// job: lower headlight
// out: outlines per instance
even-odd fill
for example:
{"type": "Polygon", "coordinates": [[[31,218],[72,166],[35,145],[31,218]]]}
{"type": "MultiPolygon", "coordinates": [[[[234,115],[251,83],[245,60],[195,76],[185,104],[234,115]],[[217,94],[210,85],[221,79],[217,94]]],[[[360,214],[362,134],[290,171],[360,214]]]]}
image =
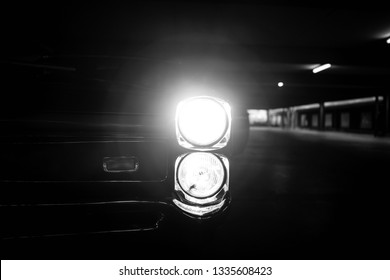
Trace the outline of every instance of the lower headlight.
{"type": "Polygon", "coordinates": [[[177,176],[178,182],[182,189],[189,195],[198,198],[205,198],[214,195],[223,185],[225,177],[225,169],[220,159],[216,156],[210,153],[191,153],[184,157],[179,164],[177,170],[177,176]]]}
{"type": "Polygon", "coordinates": [[[177,158],[175,168],[175,190],[176,198],[174,202],[177,206],[186,212],[198,216],[203,216],[219,210],[225,206],[228,200],[229,178],[229,163],[226,157],[218,154],[203,152],[195,152],[182,155],[177,158]]]}

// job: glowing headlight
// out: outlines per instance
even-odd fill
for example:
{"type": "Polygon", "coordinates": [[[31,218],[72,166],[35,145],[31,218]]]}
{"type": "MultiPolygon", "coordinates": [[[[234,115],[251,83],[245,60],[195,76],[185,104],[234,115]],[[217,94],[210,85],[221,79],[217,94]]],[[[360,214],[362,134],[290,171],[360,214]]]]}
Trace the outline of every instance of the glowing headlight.
{"type": "Polygon", "coordinates": [[[219,99],[205,96],[201,96],[188,99],[180,103],[177,108],[176,117],[176,133],[179,144],[184,147],[187,148],[202,150],[210,150],[222,148],[226,145],[230,138],[231,120],[231,110],[229,104],[219,99]]]}
{"type": "Polygon", "coordinates": [[[225,169],[220,159],[215,155],[208,153],[192,153],[183,158],[177,169],[177,180],[184,192],[193,197],[198,198],[204,198],[209,197],[218,192],[224,183],[225,175],[225,169]]]}

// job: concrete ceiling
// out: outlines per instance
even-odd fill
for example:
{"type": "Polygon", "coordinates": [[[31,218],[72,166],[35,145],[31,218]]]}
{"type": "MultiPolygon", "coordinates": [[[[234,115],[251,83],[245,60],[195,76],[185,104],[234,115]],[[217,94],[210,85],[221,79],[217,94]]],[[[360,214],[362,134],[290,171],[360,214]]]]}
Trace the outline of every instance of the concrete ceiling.
{"type": "Polygon", "coordinates": [[[332,4],[292,4],[286,1],[261,2],[241,1],[140,1],[118,6],[114,4],[88,6],[84,4],[74,3],[61,6],[56,3],[40,5],[33,4],[29,7],[8,7],[9,16],[3,19],[2,25],[8,41],[19,41],[23,46],[37,44],[50,52],[58,53],[120,55],[179,63],[182,75],[203,75],[203,80],[216,80],[230,86],[249,104],[255,107],[269,108],[376,94],[388,94],[390,75],[390,44],[386,44],[386,39],[390,37],[390,16],[384,4],[377,5],[373,2],[346,7],[332,4]],[[323,63],[332,63],[331,69],[315,75],[310,71],[314,66],[323,63]],[[276,87],[279,81],[286,83],[283,88],[276,87]]]}

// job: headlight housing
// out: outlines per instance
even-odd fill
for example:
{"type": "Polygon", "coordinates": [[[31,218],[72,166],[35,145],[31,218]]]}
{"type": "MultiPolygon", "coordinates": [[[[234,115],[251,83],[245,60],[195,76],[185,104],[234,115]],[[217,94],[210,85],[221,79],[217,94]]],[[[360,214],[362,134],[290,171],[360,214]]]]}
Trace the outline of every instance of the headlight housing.
{"type": "Polygon", "coordinates": [[[175,121],[176,125],[176,134],[179,145],[186,148],[204,151],[219,149],[225,147],[230,138],[231,128],[231,109],[228,103],[220,99],[207,96],[198,96],[183,101],[178,104],[177,108],[175,121]]]}
{"type": "Polygon", "coordinates": [[[227,158],[222,155],[204,152],[194,152],[179,156],[176,161],[175,168],[175,191],[176,197],[173,201],[177,206],[186,212],[198,216],[204,216],[215,212],[219,210],[224,206],[228,200],[229,180],[229,163],[227,158]]]}

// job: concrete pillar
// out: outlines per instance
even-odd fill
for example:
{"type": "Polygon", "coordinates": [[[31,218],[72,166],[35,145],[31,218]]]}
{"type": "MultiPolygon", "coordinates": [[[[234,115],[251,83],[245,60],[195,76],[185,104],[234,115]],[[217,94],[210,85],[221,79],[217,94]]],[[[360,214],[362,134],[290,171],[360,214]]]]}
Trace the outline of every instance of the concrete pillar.
{"type": "MultiPolygon", "coordinates": [[[[379,100],[379,96],[375,96],[374,117],[374,135],[377,136],[383,136],[386,134],[388,125],[386,119],[388,120],[388,117],[386,116],[387,112],[387,100],[384,100],[385,104],[381,103],[379,100]]],[[[387,94],[385,97],[386,98],[387,94]]]]}
{"type": "Polygon", "coordinates": [[[379,103],[378,96],[375,96],[374,111],[373,128],[374,126],[374,136],[378,136],[379,126],[379,103]]]}
{"type": "Polygon", "coordinates": [[[385,100],[385,113],[385,132],[386,134],[390,133],[390,95],[388,94],[387,94],[384,96],[385,100]]]}
{"type": "Polygon", "coordinates": [[[323,130],[325,125],[325,114],[324,103],[322,102],[320,103],[319,112],[319,130],[323,130]]]}
{"type": "Polygon", "coordinates": [[[293,127],[293,113],[291,108],[288,108],[287,110],[289,123],[288,124],[288,128],[292,129],[293,127]]]}

